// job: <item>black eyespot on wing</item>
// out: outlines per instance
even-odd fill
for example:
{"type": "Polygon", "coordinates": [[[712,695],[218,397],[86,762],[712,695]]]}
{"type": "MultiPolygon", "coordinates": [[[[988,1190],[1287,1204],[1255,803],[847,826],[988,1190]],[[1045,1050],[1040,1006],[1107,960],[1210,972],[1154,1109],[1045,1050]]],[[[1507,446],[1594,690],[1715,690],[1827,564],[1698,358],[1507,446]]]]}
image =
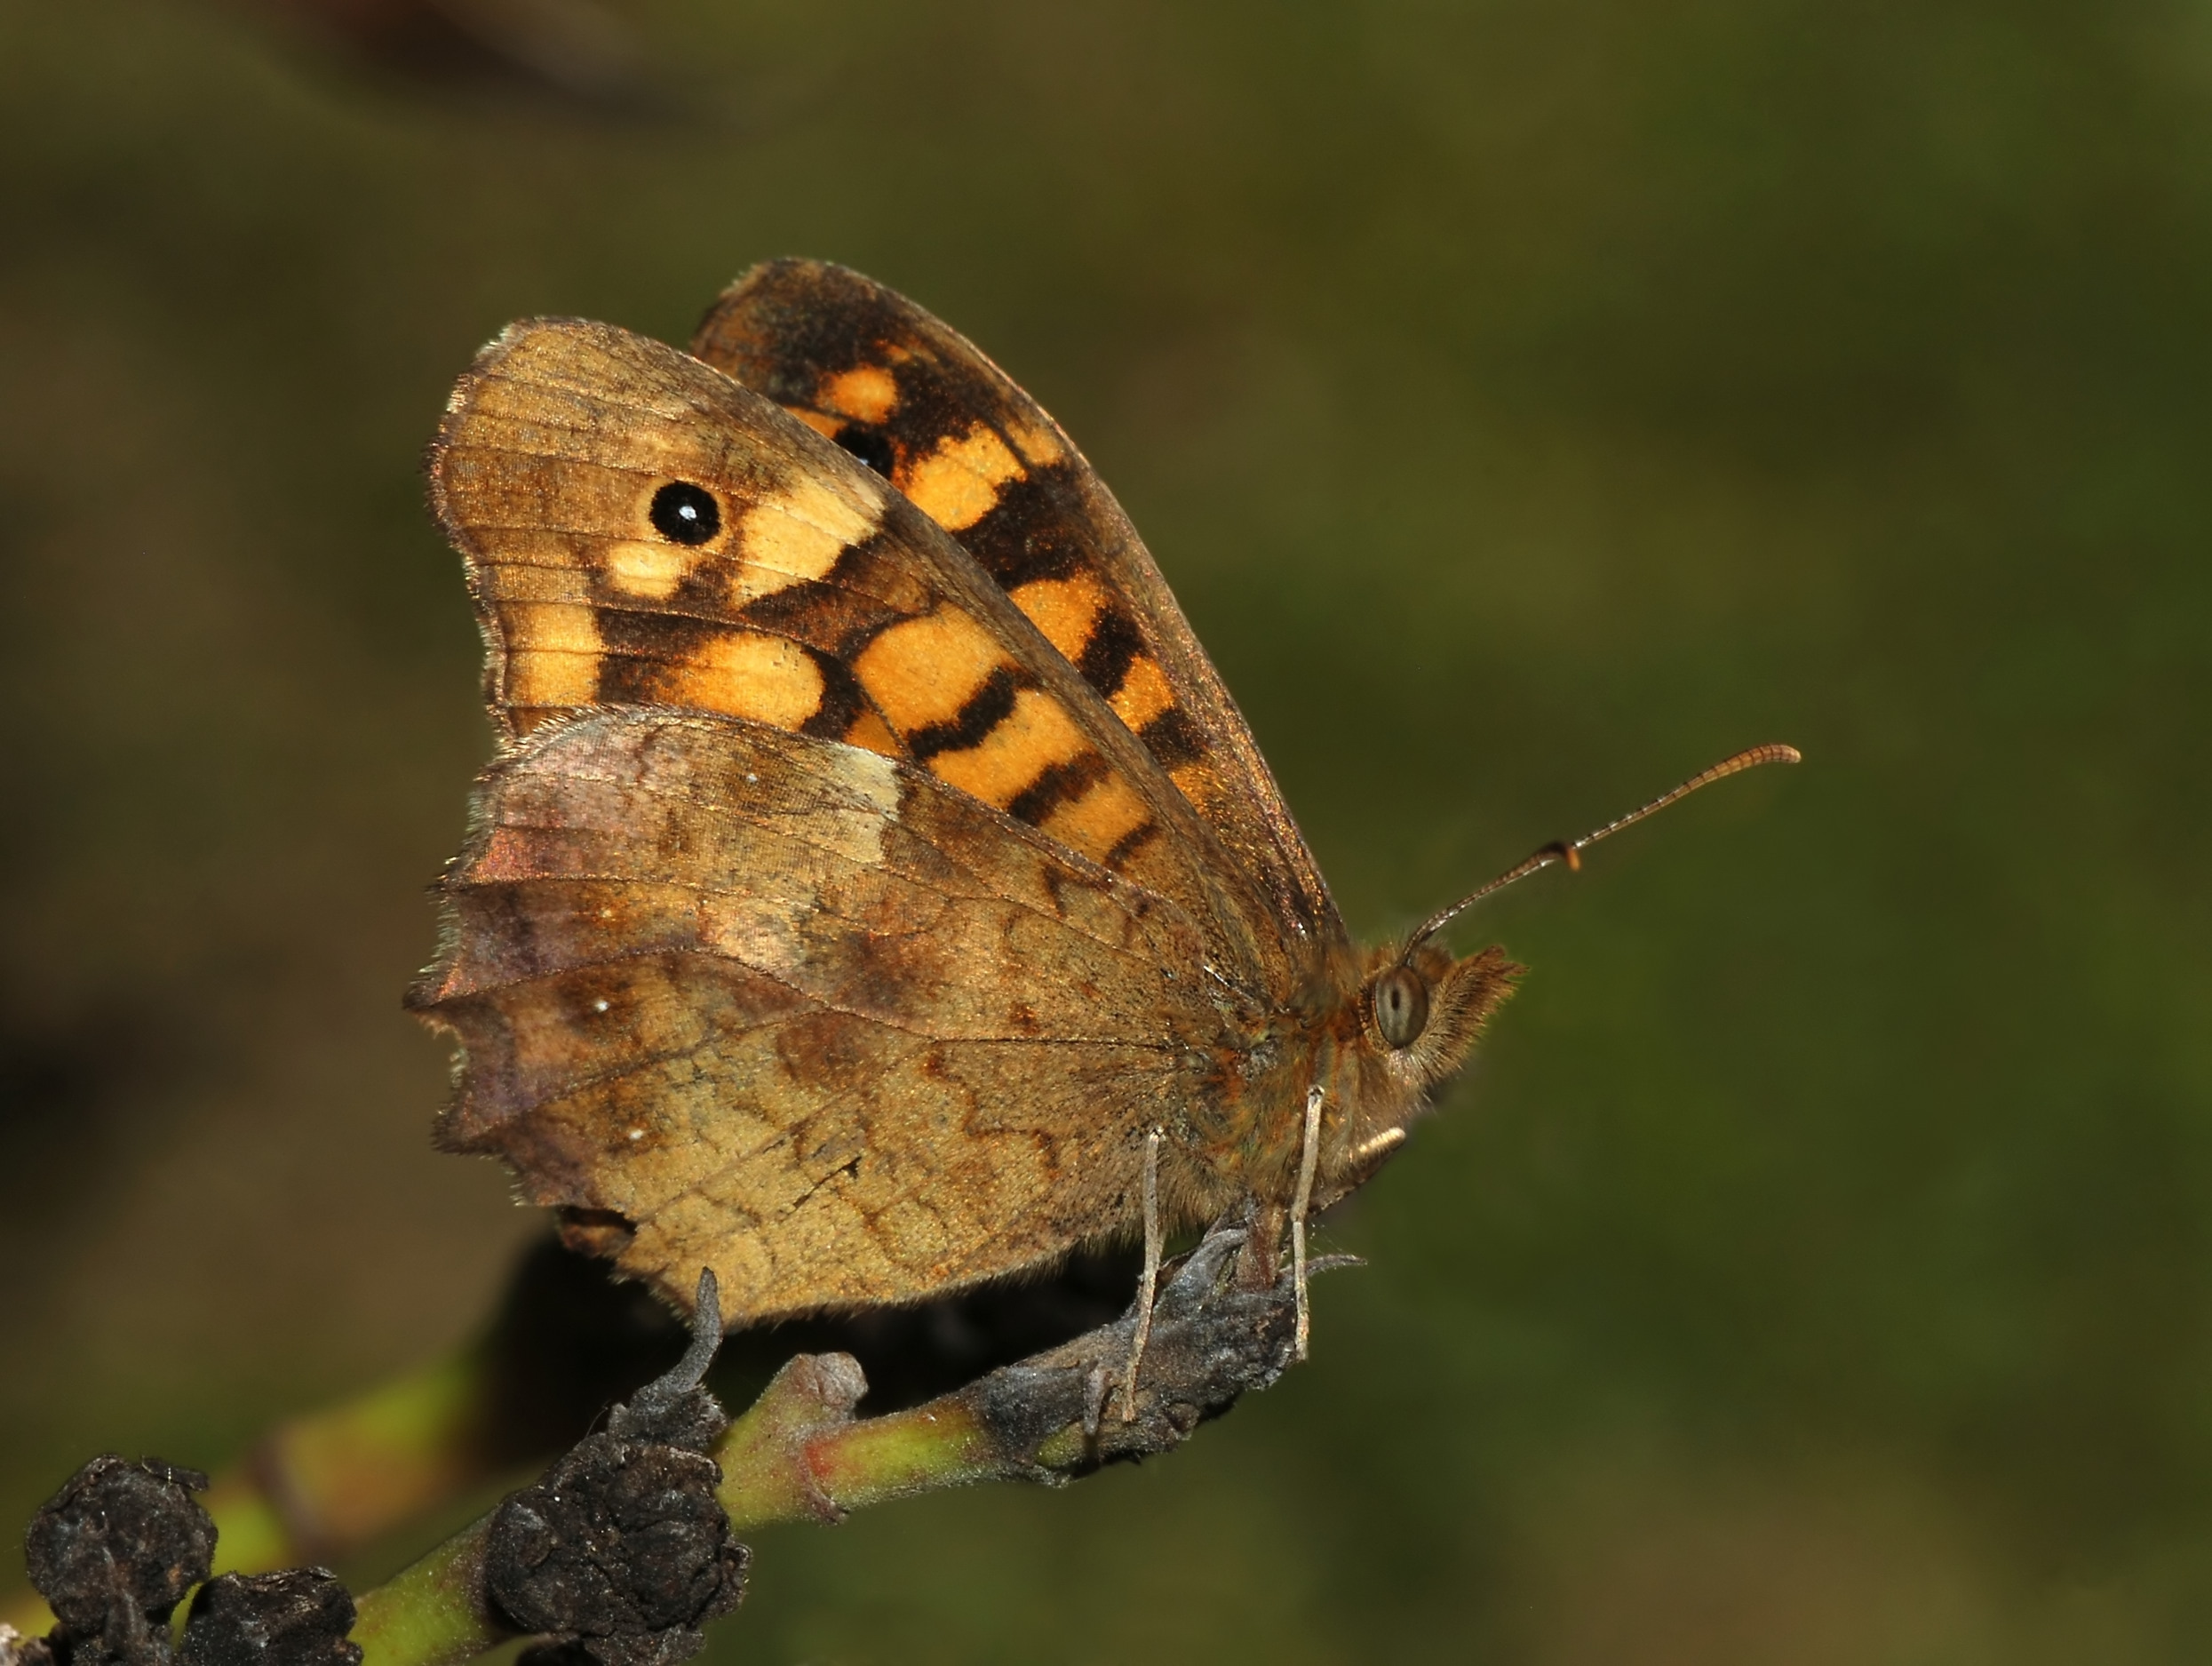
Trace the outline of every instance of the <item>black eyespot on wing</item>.
{"type": "Polygon", "coordinates": [[[835,434],[835,442],[878,474],[887,480],[891,477],[896,460],[892,444],[887,434],[881,429],[857,423],[847,423],[835,434]]]}
{"type": "Polygon", "coordinates": [[[1373,986],[1372,1003],[1375,1023],[1385,1041],[1395,1049],[1410,1046],[1424,1031],[1428,1016],[1429,995],[1426,981],[1412,967],[1400,965],[1384,973],[1373,986]]]}
{"type": "Polygon", "coordinates": [[[714,538],[721,528],[721,514],[715,498],[704,489],[688,482],[672,482],[658,488],[648,508],[651,523],[664,537],[679,545],[696,547],[714,538]]]}

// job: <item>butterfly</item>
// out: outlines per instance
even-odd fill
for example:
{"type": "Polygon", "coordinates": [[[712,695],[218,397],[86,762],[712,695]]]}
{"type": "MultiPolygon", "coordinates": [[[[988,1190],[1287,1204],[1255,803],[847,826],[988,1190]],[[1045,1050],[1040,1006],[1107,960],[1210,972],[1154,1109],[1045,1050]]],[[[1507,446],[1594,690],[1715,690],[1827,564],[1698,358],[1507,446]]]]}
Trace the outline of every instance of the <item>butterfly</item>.
{"type": "MultiPolygon", "coordinates": [[[[538,318],[507,328],[458,382],[429,457],[433,510],[461,555],[487,647],[485,690],[501,747],[475,785],[468,838],[442,881],[444,940],[408,1003],[458,1042],[455,1095],[438,1128],[442,1146],[503,1158],[569,1238],[685,1304],[703,1266],[717,1274],[727,1324],[917,1300],[1051,1263],[1078,1247],[1144,1231],[1149,1279],[1164,1233],[1246,1211],[1245,1279],[1271,1288],[1287,1237],[1302,1276],[1306,1218],[1373,1176],[1461,1065],[1518,972],[1496,946],[1459,958],[1436,939],[1460,903],[1399,940],[1355,945],[1245,722],[1126,514],[1055,422],[975,346],[912,302],[849,269],[785,259],[754,267],[719,299],[685,353],[604,323],[538,318]]],[[[1542,850],[1508,878],[1573,855],[1587,841],[1542,850]]]]}

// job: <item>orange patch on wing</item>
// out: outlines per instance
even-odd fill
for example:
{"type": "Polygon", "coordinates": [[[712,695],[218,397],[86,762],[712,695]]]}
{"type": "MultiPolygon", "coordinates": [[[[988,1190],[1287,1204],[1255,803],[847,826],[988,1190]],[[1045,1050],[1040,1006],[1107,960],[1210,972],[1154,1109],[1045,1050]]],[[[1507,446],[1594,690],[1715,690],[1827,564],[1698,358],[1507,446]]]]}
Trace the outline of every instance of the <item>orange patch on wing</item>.
{"type": "Polygon", "coordinates": [[[842,739],[847,744],[889,756],[904,756],[904,747],[882,717],[873,710],[863,709],[847,730],[842,739]]]}
{"type": "Polygon", "coordinates": [[[817,389],[817,403],[850,419],[873,425],[881,423],[898,404],[897,381],[883,366],[864,364],[824,378],[817,389]]]}
{"type": "Polygon", "coordinates": [[[1136,793],[1118,775],[1110,775],[1094,783],[1083,796],[1048,817],[1040,830],[1099,862],[1127,834],[1148,821],[1148,811],[1136,793]]]}
{"type": "Polygon", "coordinates": [[[784,406],[784,410],[791,415],[824,435],[833,439],[838,432],[846,426],[846,419],[837,414],[799,406],[784,406]]]}
{"type": "Polygon", "coordinates": [[[1109,599],[1103,588],[1088,574],[1079,573],[1065,578],[1037,580],[1010,592],[1010,598],[1065,658],[1076,662],[1087,644],[1097,618],[1109,599]]]}
{"type": "Polygon", "coordinates": [[[1170,771],[1170,777],[1182,796],[1195,806],[1203,808],[1219,796],[1221,784],[1220,778],[1208,765],[1203,762],[1192,762],[1170,771]]]}
{"type": "Polygon", "coordinates": [[[1051,696],[1035,689],[1018,693],[1012,711],[978,745],[930,758],[927,767],[942,780],[1002,809],[1054,765],[1068,761],[1087,750],[1087,744],[1063,707],[1051,696]]]}
{"type": "Polygon", "coordinates": [[[1066,454],[1064,446],[1047,424],[1032,425],[1017,422],[1007,428],[1008,436],[1025,461],[1033,466],[1048,467],[1063,461],[1066,454]]]}
{"type": "Polygon", "coordinates": [[[500,633],[506,657],[502,697],[512,706],[557,707],[588,704],[595,696],[599,666],[605,650],[593,608],[582,603],[506,602],[499,606],[500,633]]]}
{"type": "Polygon", "coordinates": [[[787,729],[795,729],[819,708],[824,685],[821,670],[803,650],[785,639],[744,632],[732,632],[709,639],[688,659],[668,667],[656,681],[656,693],[667,701],[758,721],[787,729]]]}
{"type": "Polygon", "coordinates": [[[1175,704],[1174,694],[1157,662],[1148,656],[1139,655],[1131,660],[1121,685],[1108,703],[1134,734],[1175,704]]]}
{"type": "Polygon", "coordinates": [[[965,434],[946,438],[928,456],[916,460],[901,471],[898,484],[911,500],[948,532],[959,532],[976,523],[995,506],[1001,486],[1024,474],[1020,459],[994,429],[980,420],[965,434]]]}
{"type": "Polygon", "coordinates": [[[1003,650],[973,618],[949,607],[896,625],[879,634],[854,661],[854,671],[866,693],[898,730],[905,734],[935,723],[950,721],[997,670],[1013,668],[1003,650]]]}

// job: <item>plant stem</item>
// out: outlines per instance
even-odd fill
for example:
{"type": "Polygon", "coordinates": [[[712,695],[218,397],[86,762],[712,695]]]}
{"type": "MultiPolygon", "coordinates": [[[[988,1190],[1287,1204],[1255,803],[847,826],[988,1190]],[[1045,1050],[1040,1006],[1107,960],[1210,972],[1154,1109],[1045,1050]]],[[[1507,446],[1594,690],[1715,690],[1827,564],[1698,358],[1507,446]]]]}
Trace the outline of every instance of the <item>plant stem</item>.
{"type": "MultiPolygon", "coordinates": [[[[790,1521],[834,1522],[854,1509],[930,1491],[1005,1479],[1060,1485],[1110,1463],[1166,1452],[1244,1393],[1268,1387],[1291,1361],[1297,1303],[1291,1278],[1257,1293],[1237,1289],[1232,1276],[1241,1231],[1214,1231],[1165,1281],[1159,1293],[1131,1416],[1126,1418],[1117,1373],[1126,1366],[1135,1327],[1135,1313],[913,1408],[863,1420],[851,1415],[866,1385],[857,1363],[846,1354],[802,1355],[790,1361],[712,1449],[723,1477],[717,1495],[736,1533],[790,1521]]],[[[491,1612],[482,1594],[482,1554],[490,1519],[487,1516],[361,1600],[354,1638],[364,1649],[364,1666],[452,1666],[514,1635],[491,1612]]]]}
{"type": "Polygon", "coordinates": [[[516,1633],[491,1613],[483,1598],[482,1556],[490,1518],[486,1516],[450,1538],[402,1572],[361,1598],[352,1638],[362,1647],[365,1659],[387,1666],[452,1666],[494,1647],[516,1633]]]}

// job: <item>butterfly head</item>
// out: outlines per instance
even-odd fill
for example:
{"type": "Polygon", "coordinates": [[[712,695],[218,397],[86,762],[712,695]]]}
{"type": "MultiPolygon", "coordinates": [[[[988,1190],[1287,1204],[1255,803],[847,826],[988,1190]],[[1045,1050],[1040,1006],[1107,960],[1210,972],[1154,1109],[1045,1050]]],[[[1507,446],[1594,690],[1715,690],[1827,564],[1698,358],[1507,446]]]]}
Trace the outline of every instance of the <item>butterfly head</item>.
{"type": "Polygon", "coordinates": [[[1486,1020],[1508,997],[1520,971],[1495,945],[1461,959],[1432,940],[1418,939],[1369,950],[1331,1026],[1335,1044],[1326,1081],[1331,1106],[1323,1145],[1320,1199],[1340,1196],[1361,1184],[1403,1140],[1407,1127],[1460,1072],[1486,1020]]]}
{"type": "Polygon", "coordinates": [[[1404,1139],[1407,1125],[1460,1070],[1486,1018],[1507,998],[1520,970],[1495,946],[1460,960],[1436,940],[1451,921],[1494,893],[1553,865],[1579,869],[1582,851],[1715,781],[1767,763],[1799,761],[1796,748],[1773,743],[1737,753],[1643,806],[1573,841],[1557,841],[1430,917],[1404,942],[1371,952],[1357,976],[1344,980],[1357,993],[1341,1003],[1328,1032],[1333,1047],[1317,1078],[1328,1098],[1339,1107],[1322,1140],[1320,1203],[1339,1197],[1360,1184],[1404,1139]]]}

